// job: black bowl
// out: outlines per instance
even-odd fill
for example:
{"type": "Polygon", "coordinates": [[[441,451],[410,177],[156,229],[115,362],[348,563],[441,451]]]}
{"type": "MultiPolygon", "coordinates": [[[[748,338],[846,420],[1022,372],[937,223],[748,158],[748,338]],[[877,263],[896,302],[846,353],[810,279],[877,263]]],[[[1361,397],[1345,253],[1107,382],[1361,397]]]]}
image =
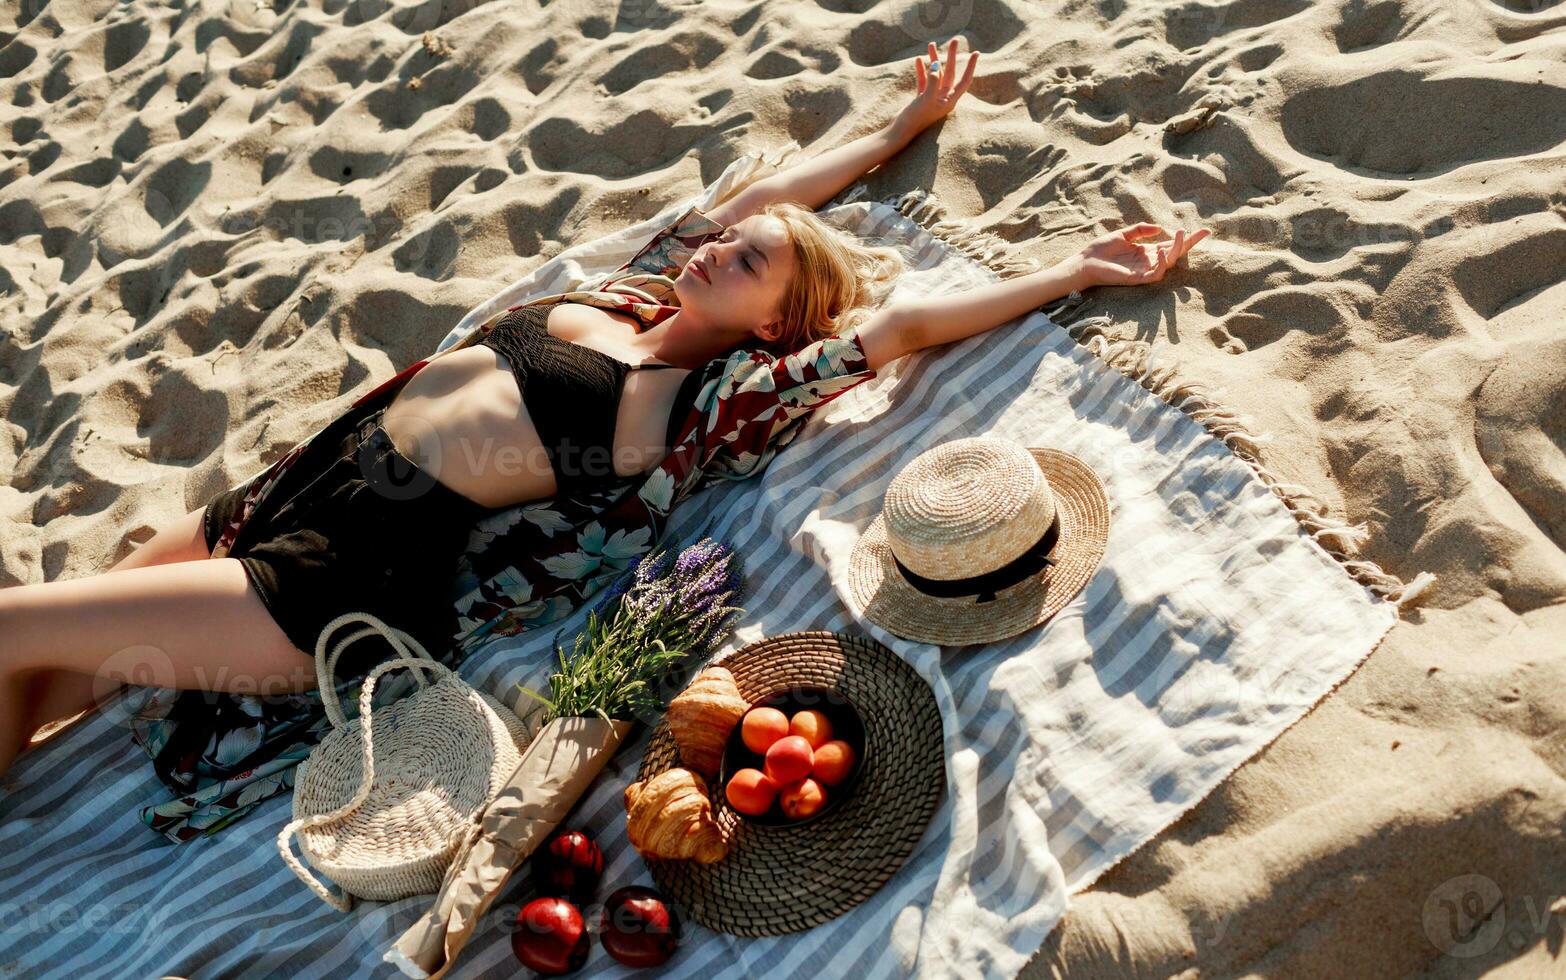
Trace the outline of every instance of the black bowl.
{"type": "MultiPolygon", "coordinates": [[[[739,818],[753,825],[768,827],[799,827],[823,818],[838,808],[856,789],[869,748],[865,725],[859,709],[850,699],[839,691],[817,686],[797,685],[779,690],[753,703],[750,708],[774,707],[790,717],[799,710],[814,709],[825,714],[833,729],[833,738],[846,741],[855,752],[855,761],[846,779],[836,786],[823,785],[827,802],[814,814],[797,820],[788,818],[776,800],[766,814],[754,816],[734,810],[739,818]]],[[[727,743],[714,796],[722,799],[722,806],[733,809],[726,796],[726,787],[732,775],[743,768],[764,769],[764,756],[750,750],[742,740],[742,723],[734,726],[727,743]]]]}

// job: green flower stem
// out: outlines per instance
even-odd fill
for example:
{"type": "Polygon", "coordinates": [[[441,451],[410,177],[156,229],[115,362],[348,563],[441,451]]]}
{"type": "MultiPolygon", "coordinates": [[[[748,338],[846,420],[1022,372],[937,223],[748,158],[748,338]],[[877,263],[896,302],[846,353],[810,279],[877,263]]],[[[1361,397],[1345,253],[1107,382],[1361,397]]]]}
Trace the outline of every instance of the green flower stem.
{"type": "Polygon", "coordinates": [[[544,724],[556,717],[595,716],[606,719],[646,717],[664,710],[659,690],[666,676],[718,643],[728,632],[732,618],[745,610],[726,604],[737,593],[725,591],[711,595],[710,608],[703,614],[686,601],[701,594],[690,587],[709,569],[734,558],[726,551],[677,587],[670,587],[671,574],[657,581],[639,581],[621,594],[604,617],[590,610],[586,629],[575,638],[569,658],[563,647],[556,646],[561,669],[549,677],[549,697],[524,688],[524,692],[546,707],[544,724]],[[707,617],[698,630],[692,627],[698,615],[707,617]],[[658,603],[650,595],[661,586],[658,603]]]}

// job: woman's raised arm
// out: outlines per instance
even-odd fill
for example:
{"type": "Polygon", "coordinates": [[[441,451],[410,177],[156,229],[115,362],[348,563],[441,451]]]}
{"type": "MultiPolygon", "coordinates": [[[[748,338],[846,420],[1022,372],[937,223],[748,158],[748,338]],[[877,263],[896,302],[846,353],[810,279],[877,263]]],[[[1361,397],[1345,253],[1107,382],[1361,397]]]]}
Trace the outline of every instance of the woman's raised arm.
{"type": "MultiPolygon", "coordinates": [[[[951,39],[946,60],[934,74],[927,71],[925,58],[915,58],[916,94],[894,120],[877,131],[807,159],[769,177],[759,180],[705,214],[728,227],[774,201],[789,200],[816,210],[860,176],[894,156],[925,129],[951,112],[970,84],[980,54],[971,51],[960,77],[957,68],[957,39],[951,39]]],[[[930,42],[928,54],[931,61],[937,58],[935,43],[930,42]]]]}
{"type": "Polygon", "coordinates": [[[1157,282],[1194,246],[1212,233],[1203,228],[1188,237],[1182,228],[1168,241],[1146,244],[1143,240],[1169,236],[1169,232],[1157,225],[1144,223],[1108,233],[1093,240],[1081,252],[1051,267],[975,289],[929,297],[899,309],[901,344],[908,352],[961,340],[1003,324],[1075,291],[1101,285],[1133,285],[1157,282]]]}

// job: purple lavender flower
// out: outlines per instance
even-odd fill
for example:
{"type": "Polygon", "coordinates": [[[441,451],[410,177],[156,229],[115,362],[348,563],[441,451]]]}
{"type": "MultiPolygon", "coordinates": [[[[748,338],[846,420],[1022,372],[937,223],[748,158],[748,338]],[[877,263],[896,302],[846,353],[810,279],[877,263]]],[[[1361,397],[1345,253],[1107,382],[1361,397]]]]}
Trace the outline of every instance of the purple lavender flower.
{"type": "Polygon", "coordinates": [[[705,539],[685,549],[681,554],[676,566],[676,575],[681,578],[691,578],[701,573],[707,566],[720,557],[718,551],[720,546],[710,538],[705,539]]]}
{"type": "Polygon", "coordinates": [[[682,601],[688,605],[695,606],[718,595],[726,578],[722,568],[710,568],[703,572],[701,576],[684,584],[680,591],[682,601]]]}
{"type": "Polygon", "coordinates": [[[647,584],[665,575],[670,562],[670,553],[666,550],[661,550],[655,554],[644,554],[637,559],[634,576],[636,584],[647,584]]]}
{"type": "Polygon", "coordinates": [[[727,571],[732,571],[736,563],[737,555],[733,548],[725,543],[719,542],[716,546],[714,564],[719,565],[727,571]]]}
{"type": "Polygon", "coordinates": [[[715,633],[726,633],[733,613],[737,611],[737,607],[717,601],[697,611],[690,621],[687,628],[697,639],[698,644],[704,648],[715,633]]]}
{"type": "Polygon", "coordinates": [[[695,652],[704,653],[713,645],[712,640],[725,619],[733,611],[726,608],[708,608],[697,615],[690,624],[690,629],[695,639],[694,644],[697,648],[695,652]]]}
{"type": "Polygon", "coordinates": [[[595,715],[618,718],[653,717],[662,709],[665,698],[660,682],[678,671],[691,657],[708,654],[728,633],[733,616],[744,611],[734,603],[744,582],[730,545],[706,537],[673,556],[668,550],[645,554],[604,588],[600,614],[578,640],[569,657],[557,644],[562,669],[550,677],[550,698],[527,692],[550,706],[550,717],[595,715]]]}
{"type": "Polygon", "coordinates": [[[645,621],[656,616],[658,612],[671,604],[677,597],[675,590],[667,580],[658,580],[647,585],[638,587],[623,601],[625,605],[634,618],[645,621]]]}

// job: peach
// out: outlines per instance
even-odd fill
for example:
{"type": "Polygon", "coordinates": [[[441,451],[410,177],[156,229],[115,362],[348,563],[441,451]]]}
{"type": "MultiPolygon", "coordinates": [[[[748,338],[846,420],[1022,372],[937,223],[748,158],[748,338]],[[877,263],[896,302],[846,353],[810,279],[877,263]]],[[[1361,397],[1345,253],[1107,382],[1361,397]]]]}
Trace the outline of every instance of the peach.
{"type": "Polygon", "coordinates": [[[741,724],[742,742],[752,751],[758,754],[765,754],[774,743],[789,734],[789,722],[787,716],[781,711],[772,707],[757,707],[749,710],[743,717],[741,724]]]}
{"type": "Polygon", "coordinates": [[[777,794],[777,785],[765,774],[753,768],[744,768],[735,772],[726,785],[726,798],[736,811],[753,816],[763,815],[770,809],[777,794]]]}
{"type": "Polygon", "coordinates": [[[851,746],[844,740],[832,740],[814,750],[811,777],[829,786],[840,785],[849,775],[855,762],[856,756],[851,746]]]}
{"type": "Polygon", "coordinates": [[[818,710],[806,709],[795,713],[790,720],[789,734],[802,736],[810,743],[813,749],[818,748],[833,738],[832,726],[827,716],[818,710]]]}
{"type": "Polygon", "coordinates": [[[813,764],[813,750],[809,742],[800,735],[788,735],[774,742],[765,754],[764,769],[767,776],[780,786],[805,778],[810,774],[813,764]]]}
{"type": "Polygon", "coordinates": [[[783,787],[779,795],[779,802],[784,813],[789,819],[797,820],[813,815],[821,809],[825,802],[825,791],[817,781],[808,777],[783,787]]]}

